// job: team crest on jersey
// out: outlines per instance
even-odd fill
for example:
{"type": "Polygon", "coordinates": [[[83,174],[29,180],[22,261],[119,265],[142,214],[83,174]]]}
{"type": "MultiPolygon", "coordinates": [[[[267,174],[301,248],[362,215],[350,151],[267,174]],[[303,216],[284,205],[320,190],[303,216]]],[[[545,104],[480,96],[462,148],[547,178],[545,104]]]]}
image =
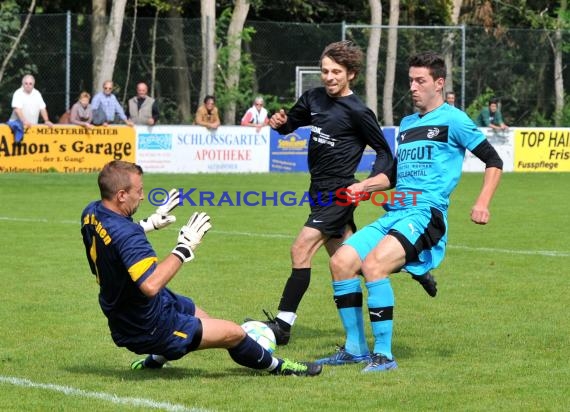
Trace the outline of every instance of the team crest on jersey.
{"type": "Polygon", "coordinates": [[[428,139],[432,139],[438,136],[440,131],[439,128],[431,128],[433,129],[428,129],[427,136],[428,139]]]}

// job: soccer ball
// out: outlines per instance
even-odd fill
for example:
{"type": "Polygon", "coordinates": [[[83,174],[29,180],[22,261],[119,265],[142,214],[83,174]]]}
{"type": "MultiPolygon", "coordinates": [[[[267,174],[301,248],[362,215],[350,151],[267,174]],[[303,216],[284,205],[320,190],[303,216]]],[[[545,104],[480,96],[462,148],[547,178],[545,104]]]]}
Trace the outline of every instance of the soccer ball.
{"type": "Polygon", "coordinates": [[[258,321],[247,321],[241,325],[245,332],[265,349],[270,353],[274,352],[276,348],[276,340],[275,336],[273,332],[265,323],[258,321]]]}

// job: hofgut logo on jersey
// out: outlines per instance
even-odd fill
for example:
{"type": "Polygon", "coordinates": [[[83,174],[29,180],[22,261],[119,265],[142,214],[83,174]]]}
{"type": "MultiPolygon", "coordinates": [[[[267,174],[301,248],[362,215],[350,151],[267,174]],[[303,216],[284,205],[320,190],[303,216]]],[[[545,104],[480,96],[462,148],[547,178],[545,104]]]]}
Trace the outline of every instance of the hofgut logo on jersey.
{"type": "Polygon", "coordinates": [[[399,147],[397,156],[399,161],[401,162],[409,160],[411,161],[426,160],[432,160],[432,154],[434,147],[433,145],[425,145],[427,146],[422,146],[410,148],[406,148],[403,146],[399,147]]]}

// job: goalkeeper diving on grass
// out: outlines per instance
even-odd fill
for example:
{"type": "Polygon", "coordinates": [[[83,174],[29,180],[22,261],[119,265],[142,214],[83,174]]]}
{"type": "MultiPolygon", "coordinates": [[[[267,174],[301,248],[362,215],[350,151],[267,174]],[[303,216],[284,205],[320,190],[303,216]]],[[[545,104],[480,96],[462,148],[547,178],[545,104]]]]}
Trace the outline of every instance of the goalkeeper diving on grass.
{"type": "Polygon", "coordinates": [[[148,240],[146,234],[151,231],[163,228],[176,221],[176,217],[170,213],[179,205],[179,192],[173,189],[166,204],[160,207],[151,216],[136,223],[132,218],[143,199],[143,172],[141,167],[133,163],[115,160],[104,165],[98,177],[101,200],[91,202],[84,210],[81,216],[81,231],[90,268],[99,285],[99,304],[107,319],[112,338],[116,345],[147,357],[134,361],[131,365],[132,369],[160,369],[166,362],[179,359],[191,352],[202,349],[221,348],[227,349],[231,358],[240,365],[278,375],[312,376],[320,374],[322,366],[314,363],[298,362],[274,357],[254,340],[235,322],[213,318],[195,304],[192,299],[172,292],[167,286],[184,264],[194,260],[195,250],[211,227],[210,218],[205,212],[194,212],[186,224],[181,227],[174,248],[170,254],[160,261],[148,240]]]}

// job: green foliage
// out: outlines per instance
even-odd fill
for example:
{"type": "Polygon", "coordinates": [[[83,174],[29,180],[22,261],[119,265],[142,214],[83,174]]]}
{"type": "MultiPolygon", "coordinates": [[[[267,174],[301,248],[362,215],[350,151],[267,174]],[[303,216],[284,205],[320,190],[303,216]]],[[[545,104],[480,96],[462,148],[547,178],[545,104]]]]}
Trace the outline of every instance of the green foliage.
{"type": "Polygon", "coordinates": [[[17,32],[20,28],[20,22],[19,18],[16,18],[21,12],[20,8],[15,0],[4,0],[0,5],[0,35],[2,39],[9,37],[10,33],[17,32]]]}
{"type": "Polygon", "coordinates": [[[271,95],[264,95],[265,106],[270,114],[277,112],[282,109],[288,110],[290,108],[295,104],[296,100],[289,100],[291,101],[284,100],[277,96],[271,95]]]}
{"type": "Polygon", "coordinates": [[[138,0],[139,6],[142,7],[146,6],[150,6],[162,12],[166,12],[173,8],[181,10],[181,6],[175,1],[169,0],[171,1],[159,0],[138,0]]]}
{"type": "MultiPolygon", "coordinates": [[[[193,352],[160,371],[131,371],[128,364],[139,356],[114,345],[97,301],[98,287],[88,267],[79,231],[79,215],[86,203],[99,197],[95,174],[1,174],[0,230],[2,234],[1,299],[2,350],[0,355],[2,408],[7,411],[138,411],[175,410],[173,404],[195,411],[403,411],[566,411],[570,408],[567,384],[570,379],[568,334],[570,323],[566,308],[570,238],[562,228],[570,227],[570,215],[560,210],[567,201],[567,173],[506,173],[493,202],[488,226],[473,225],[468,216],[481,186],[482,174],[464,174],[453,197],[449,213],[449,241],[446,259],[435,272],[440,292],[433,300],[406,273],[391,276],[396,299],[393,346],[399,369],[386,373],[362,375],[362,365],[326,367],[321,376],[309,379],[267,376],[266,372],[248,370],[232,362],[226,350],[206,350],[193,352]],[[37,387],[9,383],[12,377],[37,383],[37,387]],[[138,398],[155,401],[152,405],[133,404],[138,398]],[[55,392],[56,387],[73,388],[77,392],[55,392]],[[108,397],[87,397],[95,392],[108,397]]],[[[261,308],[275,310],[290,269],[289,249],[308,212],[308,207],[230,207],[205,206],[214,226],[197,250],[195,259],[184,267],[169,284],[174,291],[191,297],[212,316],[241,323],[245,317],[263,318],[261,308]]],[[[327,256],[323,247],[314,258],[312,283],[300,306],[290,345],[277,348],[275,355],[308,361],[329,354],[344,337],[332,296],[327,256]]],[[[179,187],[215,192],[292,190],[300,194],[309,187],[306,174],[145,174],[145,189],[179,187]]],[[[194,209],[186,204],[175,211],[178,221],[168,228],[148,235],[159,257],[166,256],[176,242],[177,230],[194,209]]],[[[356,222],[360,228],[382,213],[367,201],[356,210],[356,222]]],[[[145,201],[134,219],[145,217],[155,209],[145,201]]],[[[368,338],[371,345],[369,322],[365,316],[368,338]]]]}
{"type": "Polygon", "coordinates": [[[160,103],[160,113],[161,119],[161,123],[168,124],[193,124],[193,118],[186,119],[182,119],[180,113],[178,109],[178,103],[174,100],[166,97],[162,97],[160,103]]]}
{"type": "MultiPolygon", "coordinates": [[[[4,62],[21,28],[20,14],[21,12],[17,3],[13,0],[8,0],[0,3],[0,61],[4,62]]],[[[23,49],[17,49],[16,53],[25,54],[27,46],[21,43],[20,45],[23,49]]],[[[17,76],[16,74],[12,74],[12,76],[17,76]]],[[[6,76],[9,73],[5,73],[6,76]]],[[[12,59],[16,56],[14,55],[12,59]]]]}
{"type": "Polygon", "coordinates": [[[319,0],[308,1],[304,0],[284,0],[278,3],[272,2],[266,2],[260,10],[260,16],[272,16],[274,21],[290,21],[310,23],[336,22],[344,20],[353,21],[357,21],[361,18],[363,10],[368,10],[368,0],[350,1],[337,1],[333,2],[329,1],[319,0]]]}
{"type": "MultiPolygon", "coordinates": [[[[448,24],[450,20],[451,4],[451,0],[434,0],[427,2],[428,1],[406,0],[401,0],[401,8],[407,12],[409,17],[419,22],[420,21],[427,25],[434,26],[439,25],[443,26],[448,24]]],[[[388,3],[385,8],[389,10],[388,3]]]]}
{"type": "Polygon", "coordinates": [[[561,120],[560,124],[566,126],[570,125],[570,95],[567,94],[565,97],[565,103],[562,112],[561,120]]]}
{"type": "MultiPolygon", "coordinates": [[[[26,74],[36,74],[38,70],[35,64],[31,62],[29,58],[28,45],[24,42],[20,42],[14,53],[11,57],[10,61],[6,68],[0,81],[0,86],[4,91],[0,100],[0,113],[5,106],[6,111],[11,111],[10,101],[12,89],[6,93],[6,84],[20,84],[20,79],[26,74]]],[[[20,7],[15,0],[7,0],[0,3],[0,66],[5,61],[21,28],[21,24],[20,15],[21,11],[20,7]]]]}
{"type": "MultiPolygon", "coordinates": [[[[508,125],[516,125],[554,123],[553,58],[551,43],[556,28],[562,28],[562,61],[567,62],[570,49],[569,11],[560,10],[560,2],[555,2],[547,8],[539,1],[518,1],[516,6],[504,1],[463,2],[461,22],[478,22],[466,28],[466,55],[465,68],[468,74],[464,85],[458,84],[461,54],[458,42],[453,47],[455,91],[464,90],[463,97],[467,105],[478,104],[471,99],[483,96],[485,87],[495,90],[504,105],[503,114],[508,125]],[[491,26],[480,27],[482,13],[490,13],[491,26]]],[[[220,60],[216,73],[216,93],[221,110],[231,102],[236,102],[236,112],[238,116],[251,105],[252,98],[258,93],[265,97],[268,109],[289,105],[294,101],[294,65],[314,65],[323,46],[339,38],[341,20],[350,23],[369,23],[368,1],[316,1],[286,0],[282,2],[252,1],[243,36],[243,51],[240,69],[240,87],[234,90],[227,89],[225,79],[234,69],[227,66],[228,49],[226,35],[233,7],[233,1],[221,0],[216,3],[219,18],[217,36],[220,60]],[[291,19],[295,23],[277,23],[291,19]],[[309,21],[314,24],[299,24],[309,21]]],[[[44,11],[44,16],[35,16],[0,83],[0,118],[9,116],[11,92],[18,87],[23,74],[29,72],[40,76],[39,86],[51,115],[65,111],[64,101],[91,87],[90,3],[70,0],[45,0],[37,11],[44,11]],[[72,17],[70,93],[66,94],[65,22],[62,9],[77,13],[72,17]],[[56,21],[52,13],[60,13],[61,19],[56,21]]],[[[198,1],[138,0],[138,27],[145,27],[145,16],[153,16],[159,7],[156,84],[161,86],[156,93],[166,114],[160,121],[175,123],[179,120],[171,106],[177,95],[172,77],[175,70],[181,69],[173,62],[169,39],[170,33],[167,10],[175,6],[184,18],[183,40],[187,51],[189,68],[187,74],[192,109],[197,108],[201,76],[200,22],[186,17],[199,17],[198,1]]],[[[395,83],[393,95],[395,120],[413,110],[409,101],[405,62],[408,55],[422,49],[447,50],[447,45],[441,43],[444,36],[435,30],[401,29],[399,33],[395,83]]],[[[400,25],[448,25],[450,0],[423,1],[401,0],[400,25]]],[[[0,3],[0,60],[5,57],[19,29],[29,5],[27,0],[5,0],[0,3]]],[[[137,29],[131,74],[148,78],[151,45],[150,36],[142,30],[137,29]]],[[[125,53],[130,31],[123,30],[123,38],[115,70],[116,84],[124,85],[128,57],[125,53]]],[[[378,94],[382,95],[385,47],[383,45],[378,70],[378,94]]],[[[360,45],[366,48],[367,40],[365,31],[349,30],[360,45]]],[[[563,64],[564,89],[569,91],[568,67],[563,64]]],[[[362,76],[354,85],[356,92],[363,96],[362,76]]],[[[134,3],[129,1],[125,16],[132,16],[134,3]]],[[[387,19],[388,6],[383,7],[383,22],[387,19]]]]}
{"type": "Polygon", "coordinates": [[[482,109],[488,105],[489,99],[495,96],[495,92],[491,89],[487,87],[484,92],[475,98],[471,103],[465,110],[465,111],[470,118],[474,120],[477,118],[482,109]]]}
{"type": "MultiPolygon", "coordinates": [[[[228,57],[231,50],[226,34],[231,18],[231,9],[226,9],[219,18],[216,30],[220,45],[218,49],[218,70],[216,73],[216,92],[215,90],[217,104],[222,112],[231,103],[236,103],[236,115],[239,116],[251,106],[253,99],[257,93],[254,87],[255,83],[255,67],[252,61],[250,54],[242,50],[239,68],[239,79],[240,78],[238,87],[230,87],[227,83],[228,75],[238,68],[229,66],[228,61],[228,57]]],[[[244,27],[240,35],[243,43],[251,42],[252,37],[255,33],[255,29],[251,27],[244,27]]]]}
{"type": "Polygon", "coordinates": [[[544,114],[537,110],[531,112],[528,116],[521,120],[520,125],[539,127],[552,127],[553,123],[552,120],[548,119],[544,114]]]}

